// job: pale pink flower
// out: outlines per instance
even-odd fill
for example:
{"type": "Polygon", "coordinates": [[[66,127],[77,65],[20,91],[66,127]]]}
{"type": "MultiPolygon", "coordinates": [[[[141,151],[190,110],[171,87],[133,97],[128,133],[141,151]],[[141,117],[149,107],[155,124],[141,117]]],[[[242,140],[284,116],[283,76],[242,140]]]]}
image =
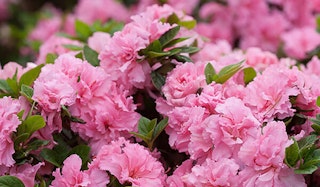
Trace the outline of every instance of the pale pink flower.
{"type": "Polygon", "coordinates": [[[98,165],[101,170],[109,171],[113,175],[123,184],[129,182],[134,186],[144,187],[155,186],[163,186],[165,181],[165,176],[163,167],[160,162],[155,159],[144,147],[138,144],[133,144],[123,138],[120,138],[116,141],[112,141],[111,144],[103,146],[96,157],[93,161],[93,163],[98,165]]]}
{"type": "Polygon", "coordinates": [[[302,28],[297,28],[283,34],[282,38],[284,42],[284,50],[285,52],[288,56],[296,58],[301,59],[306,57],[307,53],[316,48],[320,43],[320,35],[316,30],[314,27],[304,27],[302,28]]]}
{"type": "Polygon", "coordinates": [[[271,167],[276,168],[280,168],[284,166],[285,148],[292,144],[292,141],[288,139],[288,135],[287,135],[284,123],[280,121],[278,122],[273,121],[266,124],[266,126],[262,127],[262,131],[260,136],[253,139],[249,139],[245,141],[239,152],[239,158],[248,166],[252,167],[256,170],[264,170],[271,167]]]}
{"type": "Polygon", "coordinates": [[[76,7],[75,8],[75,16],[79,19],[85,22],[90,24],[98,20],[102,22],[106,22],[109,19],[114,19],[118,21],[127,21],[129,17],[129,14],[125,7],[120,2],[113,0],[97,0],[93,1],[87,0],[80,0],[76,7]],[[107,9],[105,8],[108,7],[107,9]]]}
{"type": "Polygon", "coordinates": [[[20,104],[18,100],[13,100],[12,98],[8,97],[4,97],[0,99],[0,130],[1,128],[0,135],[1,136],[0,143],[0,165],[3,165],[8,167],[13,165],[15,162],[13,158],[12,159],[12,154],[15,152],[14,147],[14,143],[12,139],[11,138],[13,134],[12,133],[16,131],[16,129],[20,124],[21,122],[18,117],[17,114],[21,109],[20,104]]]}
{"type": "Polygon", "coordinates": [[[50,186],[53,187],[70,187],[81,186],[86,187],[84,186],[89,186],[90,182],[88,174],[82,171],[80,171],[82,163],[81,159],[78,155],[74,154],[70,156],[63,162],[64,165],[60,172],[60,168],[57,168],[52,174],[55,178],[52,182],[50,186]]]}
{"type": "Polygon", "coordinates": [[[26,67],[24,67],[19,64],[15,62],[8,62],[2,67],[4,68],[0,68],[0,79],[14,78],[13,77],[17,72],[17,79],[19,80],[21,76],[22,75],[29,70],[35,67],[36,66],[35,64],[30,62],[28,63],[27,63],[26,67]]]}
{"type": "Polygon", "coordinates": [[[219,40],[214,43],[209,42],[205,43],[204,44],[204,45],[199,52],[193,55],[192,57],[194,60],[195,61],[201,61],[205,62],[206,61],[210,61],[215,60],[213,61],[218,61],[221,57],[222,56],[226,54],[231,53],[232,49],[230,44],[225,40],[219,40]]]}
{"type": "Polygon", "coordinates": [[[263,51],[259,48],[255,47],[251,47],[247,49],[245,54],[246,58],[246,64],[254,68],[260,72],[262,71],[269,66],[273,64],[278,64],[279,62],[279,61],[276,55],[272,53],[267,51],[263,51]]]}
{"type": "Polygon", "coordinates": [[[41,46],[39,50],[39,55],[37,59],[36,64],[45,64],[46,62],[46,58],[47,54],[51,53],[59,55],[66,53],[74,54],[74,55],[78,53],[79,52],[73,51],[71,51],[65,47],[63,46],[66,45],[71,45],[80,46],[81,48],[82,44],[79,41],[73,40],[66,38],[53,35],[44,42],[41,46]]]}
{"type": "Polygon", "coordinates": [[[103,32],[94,32],[92,36],[88,38],[88,43],[89,47],[90,47],[99,53],[105,48],[105,44],[106,46],[109,42],[109,41],[111,38],[110,34],[103,32]]]}
{"type": "Polygon", "coordinates": [[[307,186],[304,179],[303,175],[299,175],[294,173],[293,169],[289,168],[285,166],[281,168],[272,168],[272,167],[266,170],[261,171],[257,171],[249,167],[247,167],[243,170],[239,172],[239,176],[238,185],[240,187],[244,186],[251,187],[256,187],[254,186],[261,187],[267,186],[270,187],[291,187],[295,186],[300,187],[305,187],[307,186]]]}
{"type": "Polygon", "coordinates": [[[165,85],[162,87],[162,91],[168,103],[174,106],[183,106],[185,103],[187,98],[190,97],[194,97],[198,93],[197,92],[202,86],[206,85],[204,73],[204,69],[203,65],[197,65],[193,63],[186,63],[179,65],[174,69],[170,72],[168,74],[165,85]]]}
{"type": "Polygon", "coordinates": [[[187,1],[181,0],[168,0],[167,3],[177,10],[180,10],[185,12],[190,15],[191,13],[192,15],[192,11],[196,8],[196,6],[199,2],[199,0],[191,0],[187,1]]]}
{"type": "Polygon", "coordinates": [[[248,84],[245,90],[245,95],[244,100],[246,105],[250,107],[258,119],[262,121],[267,121],[271,120],[275,118],[283,119],[286,117],[293,115],[294,110],[290,101],[289,96],[297,96],[299,92],[298,88],[295,86],[297,78],[295,71],[283,66],[269,66],[262,74],[258,74],[253,81],[248,84]]]}
{"type": "Polygon", "coordinates": [[[238,183],[238,178],[239,178],[237,174],[239,169],[240,169],[239,165],[233,159],[221,158],[221,159],[214,161],[216,160],[207,159],[203,164],[194,166],[192,169],[191,173],[186,175],[182,177],[184,182],[185,182],[191,186],[199,187],[206,186],[231,186],[229,187],[236,186],[238,183]]]}

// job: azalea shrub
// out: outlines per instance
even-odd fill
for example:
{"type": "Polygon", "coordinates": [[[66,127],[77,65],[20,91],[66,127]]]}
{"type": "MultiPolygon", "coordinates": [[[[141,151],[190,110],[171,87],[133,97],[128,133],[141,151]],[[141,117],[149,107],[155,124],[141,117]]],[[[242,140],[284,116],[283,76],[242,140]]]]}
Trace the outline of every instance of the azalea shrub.
{"type": "MultiPolygon", "coordinates": [[[[296,187],[320,185],[319,177],[320,155],[319,141],[320,131],[320,17],[320,1],[250,0],[241,1],[225,0],[160,1],[152,0],[123,1],[103,0],[80,0],[72,12],[63,12],[53,7],[44,8],[51,16],[40,18],[26,36],[20,55],[33,55],[33,60],[22,65],[15,62],[8,62],[0,70],[0,186],[35,187],[69,187],[73,186],[106,187],[139,186],[143,187],[220,186],[252,186],[296,187]]],[[[6,20],[9,14],[6,10],[13,1],[0,0],[0,20],[6,20]]]]}

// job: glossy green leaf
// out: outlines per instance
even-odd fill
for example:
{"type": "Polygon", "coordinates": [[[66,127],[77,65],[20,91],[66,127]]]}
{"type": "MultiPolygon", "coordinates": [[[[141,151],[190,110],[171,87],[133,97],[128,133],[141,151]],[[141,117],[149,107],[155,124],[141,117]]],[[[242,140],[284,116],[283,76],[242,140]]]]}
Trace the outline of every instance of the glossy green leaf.
{"type": "Polygon", "coordinates": [[[75,30],[77,34],[80,38],[80,39],[84,41],[87,40],[87,39],[92,33],[91,29],[90,29],[89,25],[88,25],[85,23],[79,20],[76,20],[75,23],[75,30]]]}
{"type": "Polygon", "coordinates": [[[34,139],[29,142],[28,143],[27,147],[27,151],[37,150],[38,148],[48,145],[48,143],[51,141],[38,139],[34,139]]]}
{"type": "Polygon", "coordinates": [[[77,154],[82,160],[82,166],[83,168],[86,167],[88,162],[89,162],[90,156],[90,147],[86,145],[77,145],[76,147],[72,148],[73,149],[69,152],[69,156],[73,154],[77,154]]]}
{"type": "Polygon", "coordinates": [[[44,127],[46,123],[45,122],[45,121],[41,115],[32,115],[34,116],[30,116],[23,121],[21,125],[18,126],[17,134],[19,135],[25,133],[29,133],[30,135],[36,131],[44,127]]]}
{"type": "Polygon", "coordinates": [[[219,73],[218,74],[218,78],[214,81],[217,83],[223,84],[225,82],[230,78],[242,68],[242,65],[243,61],[240,62],[235,64],[233,64],[229,65],[221,69],[219,73]]]}
{"type": "Polygon", "coordinates": [[[20,144],[21,143],[25,142],[30,136],[30,134],[28,133],[21,133],[20,135],[19,133],[19,137],[18,135],[14,140],[14,145],[16,149],[20,144]]]}
{"type": "Polygon", "coordinates": [[[59,161],[59,154],[53,150],[47,148],[43,148],[45,149],[42,149],[40,155],[43,159],[57,167],[61,167],[62,162],[61,164],[59,161]]]}
{"type": "Polygon", "coordinates": [[[253,81],[253,80],[256,76],[257,74],[255,70],[253,69],[255,68],[249,67],[243,69],[244,75],[244,82],[246,85],[252,81],[253,81]]]}
{"type": "Polygon", "coordinates": [[[12,78],[8,78],[6,81],[8,85],[12,91],[10,94],[12,94],[13,97],[18,97],[19,95],[19,88],[18,83],[16,79],[17,78],[10,79],[12,78]]]}
{"type": "Polygon", "coordinates": [[[89,46],[85,45],[83,49],[84,56],[87,61],[92,65],[95,66],[99,66],[100,62],[99,58],[98,60],[98,55],[99,55],[96,51],[90,48],[89,46]]]}
{"type": "Polygon", "coordinates": [[[194,28],[196,26],[197,22],[196,20],[192,19],[193,20],[184,21],[180,21],[179,20],[178,25],[186,28],[190,30],[194,28]]]}
{"type": "Polygon", "coordinates": [[[151,119],[150,121],[149,119],[142,116],[139,120],[138,127],[138,132],[141,134],[145,135],[149,133],[153,128],[150,124],[151,123],[151,119]]]}
{"type": "Polygon", "coordinates": [[[303,166],[298,169],[297,169],[293,171],[297,174],[311,174],[318,169],[318,167],[314,165],[301,165],[303,166]]]}
{"type": "Polygon", "coordinates": [[[83,48],[84,47],[75,45],[69,44],[64,44],[63,47],[72,51],[79,51],[83,49],[83,48]]]}
{"type": "Polygon", "coordinates": [[[149,142],[150,141],[150,137],[147,136],[139,133],[133,132],[129,132],[132,134],[136,137],[139,138],[145,142],[149,142]]]}
{"type": "Polygon", "coordinates": [[[311,126],[317,135],[320,135],[320,125],[318,124],[312,124],[311,126]]]}
{"type": "Polygon", "coordinates": [[[148,51],[146,54],[147,57],[152,58],[162,57],[165,56],[170,55],[170,52],[162,52],[148,51]]]}
{"type": "Polygon", "coordinates": [[[298,144],[296,140],[294,140],[294,143],[290,145],[290,146],[285,149],[285,161],[288,166],[293,167],[296,165],[299,159],[299,148],[298,144]]]}
{"type": "Polygon", "coordinates": [[[21,89],[20,93],[28,99],[31,100],[33,95],[34,90],[29,86],[28,86],[24,84],[21,85],[21,89]]]}
{"type": "Polygon", "coordinates": [[[46,59],[45,63],[48,64],[54,64],[55,61],[58,57],[59,56],[53,53],[49,53],[46,55],[46,59]]]}
{"type": "Polygon", "coordinates": [[[320,106],[320,96],[318,96],[316,102],[316,104],[319,108],[320,106]]]}
{"type": "Polygon", "coordinates": [[[0,92],[4,92],[8,93],[12,92],[12,91],[6,80],[0,79],[0,92]]]}
{"type": "Polygon", "coordinates": [[[175,26],[177,27],[174,27],[170,29],[162,35],[159,39],[159,40],[161,44],[161,46],[164,46],[168,44],[171,40],[173,40],[176,35],[177,35],[180,30],[180,26],[175,26]]]}
{"type": "Polygon", "coordinates": [[[0,187],[25,187],[25,186],[22,181],[18,178],[14,176],[6,175],[2,175],[4,176],[0,176],[0,187]]]}
{"type": "Polygon", "coordinates": [[[154,71],[152,72],[151,73],[152,82],[155,87],[156,88],[161,91],[162,86],[165,84],[165,77],[158,73],[154,71]]]}
{"type": "Polygon", "coordinates": [[[161,120],[156,126],[153,133],[153,138],[154,140],[158,137],[168,124],[168,118],[165,118],[161,120]]]}
{"type": "Polygon", "coordinates": [[[204,74],[205,72],[206,83],[209,84],[213,82],[215,80],[216,80],[218,75],[217,75],[215,70],[211,63],[208,63],[205,68],[204,74]]]}
{"type": "Polygon", "coordinates": [[[177,16],[178,15],[174,13],[172,14],[168,17],[166,22],[172,25],[176,23],[179,23],[180,21],[179,17],[177,16]]]}
{"type": "Polygon", "coordinates": [[[45,65],[43,64],[37,66],[36,67],[31,69],[23,74],[20,78],[19,85],[19,89],[24,84],[28,86],[31,86],[33,83],[38,77],[41,71],[41,68],[45,65]]]}
{"type": "Polygon", "coordinates": [[[184,55],[174,55],[173,58],[180,62],[184,62],[182,63],[187,62],[192,62],[192,60],[188,57],[184,55]]]}
{"type": "Polygon", "coordinates": [[[176,38],[170,41],[170,42],[163,46],[163,48],[166,48],[174,46],[174,45],[184,41],[190,38],[188,37],[184,37],[182,38],[176,38]]]}

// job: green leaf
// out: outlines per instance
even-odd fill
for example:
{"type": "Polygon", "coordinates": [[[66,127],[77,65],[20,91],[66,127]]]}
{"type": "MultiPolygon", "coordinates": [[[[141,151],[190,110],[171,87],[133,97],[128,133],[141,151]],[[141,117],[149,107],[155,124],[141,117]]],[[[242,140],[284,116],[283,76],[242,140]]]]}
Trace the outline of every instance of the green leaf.
{"type": "Polygon", "coordinates": [[[320,32],[320,17],[319,13],[316,17],[316,29],[319,34],[320,32]]]}
{"type": "Polygon", "coordinates": [[[83,168],[87,167],[87,163],[89,162],[90,156],[90,147],[86,145],[77,145],[76,147],[72,148],[73,149],[69,152],[69,156],[73,154],[77,154],[82,160],[82,166],[83,168]]]}
{"type": "Polygon", "coordinates": [[[31,69],[23,74],[20,79],[19,83],[19,87],[20,89],[23,84],[24,84],[28,86],[31,86],[33,83],[38,77],[41,71],[41,68],[45,65],[43,64],[40,65],[36,66],[36,67],[31,69]]]}
{"type": "Polygon", "coordinates": [[[168,124],[168,118],[165,118],[161,120],[156,126],[154,130],[153,136],[153,140],[154,140],[158,137],[168,124]]]}
{"type": "Polygon", "coordinates": [[[197,47],[189,46],[187,47],[181,47],[182,50],[181,53],[187,53],[192,54],[198,52],[200,49],[197,47]]]}
{"type": "Polygon", "coordinates": [[[88,25],[85,23],[79,20],[76,20],[75,23],[75,30],[77,34],[82,41],[86,41],[88,37],[92,34],[92,32],[89,26],[90,25],[88,25]]]}
{"type": "Polygon", "coordinates": [[[150,120],[147,118],[142,116],[139,120],[138,127],[138,132],[141,134],[145,135],[149,133],[151,129],[148,127],[150,127],[149,125],[151,121],[152,120],[150,120]]]}
{"type": "Polygon", "coordinates": [[[30,134],[28,133],[21,133],[23,134],[18,134],[20,135],[16,137],[14,141],[14,145],[16,149],[20,144],[21,143],[25,142],[30,136],[30,134]]]}
{"type": "Polygon", "coordinates": [[[319,108],[320,106],[320,96],[318,96],[316,102],[316,104],[319,108]]]}
{"type": "Polygon", "coordinates": [[[320,125],[318,124],[315,124],[311,125],[311,126],[317,135],[320,135],[320,125]]]}
{"type": "Polygon", "coordinates": [[[38,115],[32,115],[34,116],[30,116],[23,121],[21,125],[18,126],[17,134],[19,135],[25,133],[29,133],[31,135],[36,131],[44,127],[45,125],[45,121],[42,116],[38,115]]]}
{"type": "Polygon", "coordinates": [[[45,148],[41,151],[40,155],[43,159],[57,167],[61,167],[62,162],[61,164],[59,161],[59,154],[53,150],[46,148],[45,148]]]}
{"type": "Polygon", "coordinates": [[[31,87],[24,84],[21,85],[21,89],[20,93],[28,99],[31,100],[33,95],[33,91],[34,91],[31,87]]]}
{"type": "Polygon", "coordinates": [[[53,53],[48,53],[46,56],[46,64],[54,64],[55,61],[58,57],[59,56],[53,53]]]}
{"type": "Polygon", "coordinates": [[[98,53],[89,47],[90,46],[85,45],[83,49],[84,56],[87,61],[92,65],[95,66],[99,66],[100,62],[100,60],[98,58],[98,53]]]}
{"type": "Polygon", "coordinates": [[[29,142],[28,141],[28,146],[26,151],[28,151],[28,152],[33,150],[37,150],[39,148],[43,146],[48,145],[48,143],[51,141],[38,139],[34,139],[32,140],[29,142]]]}
{"type": "Polygon", "coordinates": [[[234,64],[229,65],[221,69],[219,73],[218,74],[218,78],[214,81],[217,83],[223,84],[225,82],[241,69],[243,67],[241,66],[243,62],[242,60],[241,62],[234,64]]]}
{"type": "Polygon", "coordinates": [[[146,56],[150,58],[154,58],[166,56],[170,54],[170,52],[162,52],[148,51],[146,54],[146,56]]]}
{"type": "Polygon", "coordinates": [[[8,82],[6,80],[0,79],[0,92],[4,92],[8,93],[12,92],[11,88],[10,87],[8,84],[8,82]]]}
{"type": "Polygon", "coordinates": [[[180,21],[179,17],[174,13],[173,13],[168,17],[166,22],[172,25],[176,23],[179,23],[180,21]]]}
{"type": "Polygon", "coordinates": [[[6,81],[8,85],[12,91],[11,93],[13,97],[18,97],[19,95],[19,88],[18,83],[16,79],[16,77],[12,79],[10,78],[9,77],[6,81]]]}
{"type": "Polygon", "coordinates": [[[293,167],[296,165],[299,159],[299,147],[297,141],[293,139],[294,143],[285,149],[285,161],[288,166],[293,167]]]}
{"type": "Polygon", "coordinates": [[[70,119],[71,122],[79,123],[80,124],[86,124],[86,120],[85,122],[84,120],[74,116],[71,116],[70,119]]]}
{"type": "Polygon", "coordinates": [[[244,82],[246,85],[252,81],[253,81],[253,80],[256,76],[257,74],[255,70],[253,69],[255,68],[249,67],[248,68],[244,68],[243,70],[244,74],[244,82]]]}
{"type": "Polygon", "coordinates": [[[145,135],[139,133],[133,132],[129,132],[132,134],[136,137],[139,138],[145,142],[149,142],[150,140],[150,138],[145,135]]]}
{"type": "Polygon", "coordinates": [[[159,39],[160,42],[162,46],[164,46],[168,44],[178,33],[180,30],[180,26],[175,26],[177,27],[174,27],[170,29],[162,35],[159,39]]]}
{"type": "Polygon", "coordinates": [[[83,47],[75,45],[69,44],[64,44],[63,47],[70,50],[75,51],[79,51],[83,49],[83,47]]]}
{"type": "Polygon", "coordinates": [[[182,38],[177,38],[172,40],[168,43],[166,45],[162,46],[164,49],[170,47],[174,46],[176,44],[186,40],[190,38],[188,37],[184,37],[182,38]]]}
{"type": "Polygon", "coordinates": [[[152,82],[155,87],[156,88],[161,91],[162,86],[165,84],[165,77],[158,73],[154,71],[152,71],[151,74],[152,82]]]}
{"type": "Polygon", "coordinates": [[[180,62],[184,62],[182,63],[187,62],[192,62],[192,61],[189,57],[182,55],[174,55],[173,58],[180,62]]]}
{"type": "Polygon", "coordinates": [[[303,165],[298,169],[297,169],[293,171],[297,174],[311,174],[318,169],[318,167],[314,165],[303,165]]]}
{"type": "Polygon", "coordinates": [[[213,82],[215,80],[216,80],[218,75],[217,75],[215,70],[211,63],[208,63],[205,68],[204,73],[205,73],[206,83],[209,84],[213,82]]]}
{"type": "Polygon", "coordinates": [[[22,181],[18,178],[14,176],[6,175],[2,176],[0,176],[0,187],[25,187],[25,186],[22,181]]]}
{"type": "Polygon", "coordinates": [[[179,20],[178,25],[186,28],[190,30],[194,28],[196,26],[197,22],[197,21],[193,19],[193,20],[184,21],[180,21],[179,20]]]}

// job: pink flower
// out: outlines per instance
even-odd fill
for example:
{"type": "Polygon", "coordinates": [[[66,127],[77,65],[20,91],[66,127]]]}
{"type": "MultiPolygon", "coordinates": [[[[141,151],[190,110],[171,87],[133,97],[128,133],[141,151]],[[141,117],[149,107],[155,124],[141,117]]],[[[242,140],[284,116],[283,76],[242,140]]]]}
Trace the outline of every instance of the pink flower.
{"type": "Polygon", "coordinates": [[[66,38],[53,35],[44,42],[41,46],[39,50],[39,54],[36,64],[43,64],[46,62],[46,58],[47,54],[51,53],[59,55],[66,53],[75,54],[76,54],[79,52],[71,51],[63,46],[64,45],[69,44],[71,45],[82,46],[82,44],[80,42],[66,38]]]}
{"type": "Polygon", "coordinates": [[[90,47],[99,53],[102,51],[109,42],[111,38],[110,34],[103,32],[94,32],[92,36],[88,38],[88,43],[89,47],[90,47]]]}
{"type": "Polygon", "coordinates": [[[17,79],[19,80],[21,76],[24,73],[29,70],[36,66],[34,63],[27,63],[27,67],[23,67],[19,64],[15,62],[8,62],[2,67],[4,68],[0,68],[0,79],[14,78],[13,77],[16,72],[17,74],[17,79]]]}
{"type": "Polygon", "coordinates": [[[12,154],[15,152],[14,147],[14,143],[11,138],[12,134],[20,124],[21,123],[17,115],[18,112],[20,112],[20,104],[18,100],[13,100],[12,98],[8,97],[4,97],[0,99],[0,135],[1,136],[0,143],[0,165],[3,165],[8,167],[13,165],[15,162],[13,158],[12,159],[12,154]]]}
{"type": "Polygon", "coordinates": [[[282,38],[284,42],[284,50],[288,56],[296,58],[301,59],[306,57],[306,53],[309,52],[317,47],[320,43],[320,34],[318,33],[317,32],[315,28],[311,27],[302,27],[304,28],[300,28],[294,29],[284,34],[282,38]]]}
{"type": "Polygon", "coordinates": [[[251,47],[247,49],[245,54],[246,58],[246,64],[247,64],[252,67],[259,71],[259,72],[262,71],[269,66],[273,64],[278,64],[279,62],[279,61],[276,55],[272,53],[267,51],[263,51],[259,48],[253,47],[251,47]]]}
{"type": "Polygon", "coordinates": [[[285,125],[283,122],[278,122],[272,121],[274,122],[269,122],[266,126],[262,128],[262,131],[260,136],[256,138],[245,141],[239,152],[239,158],[248,166],[252,167],[256,170],[264,170],[271,167],[276,168],[280,168],[284,166],[285,148],[289,146],[293,141],[288,140],[288,136],[286,132],[285,125]]]}
{"type": "Polygon", "coordinates": [[[135,186],[145,187],[154,186],[163,186],[165,178],[164,170],[160,162],[155,159],[145,148],[138,144],[133,144],[127,141],[123,138],[120,138],[116,141],[112,141],[111,144],[103,146],[100,150],[97,156],[93,161],[93,163],[98,165],[100,169],[108,171],[113,175],[119,180],[121,184],[128,182],[135,186]]]}
{"type": "Polygon", "coordinates": [[[87,124],[81,124],[73,123],[71,126],[74,131],[79,133],[81,137],[88,141],[92,148],[91,151],[95,154],[99,151],[100,147],[121,136],[126,137],[130,137],[129,131],[137,131],[137,126],[140,115],[135,112],[136,106],[133,102],[133,98],[128,96],[128,91],[115,84],[105,85],[108,82],[106,78],[98,77],[103,74],[94,73],[94,71],[88,74],[93,76],[83,77],[84,81],[79,83],[83,86],[78,86],[87,89],[79,91],[80,96],[76,104],[70,107],[71,114],[84,120],[87,124]],[[104,88],[108,88],[109,93],[105,92],[104,88]],[[85,82],[87,81],[93,81],[91,82],[85,82]]]}
{"type": "Polygon", "coordinates": [[[165,85],[162,87],[162,91],[168,103],[174,106],[183,106],[185,103],[188,97],[195,97],[197,93],[197,92],[202,86],[206,85],[204,73],[204,67],[201,65],[197,65],[193,63],[186,63],[179,65],[169,73],[168,74],[165,85]]]}
{"type": "Polygon", "coordinates": [[[189,159],[185,161],[179,166],[175,169],[173,174],[167,178],[166,183],[167,181],[167,187],[179,187],[188,185],[183,181],[183,176],[191,172],[191,168],[193,167],[193,163],[194,161],[190,159],[189,159]]]}
{"type": "Polygon", "coordinates": [[[24,164],[19,166],[15,166],[9,169],[8,173],[13,176],[15,176],[17,177],[24,183],[25,187],[34,187],[35,183],[35,177],[40,167],[44,165],[44,163],[39,163],[33,166],[29,164],[24,164]]]}
{"type": "Polygon", "coordinates": [[[87,23],[93,23],[93,22],[98,20],[102,22],[106,22],[109,19],[114,19],[118,21],[127,21],[129,17],[128,11],[126,9],[121,3],[114,0],[97,0],[93,1],[87,0],[81,0],[77,5],[75,8],[75,16],[79,19],[87,23]],[[106,11],[105,7],[109,7],[106,11]]]}
{"type": "Polygon", "coordinates": [[[63,162],[64,165],[61,172],[60,173],[60,168],[57,168],[52,174],[55,178],[52,182],[50,186],[53,187],[68,187],[81,186],[86,187],[84,186],[89,186],[90,182],[88,174],[84,172],[80,171],[82,162],[80,157],[74,154],[70,156],[63,162]]]}
{"type": "Polygon", "coordinates": [[[272,168],[272,167],[266,170],[260,171],[258,172],[253,169],[249,167],[248,167],[243,170],[239,172],[239,175],[238,186],[245,186],[252,187],[257,186],[261,186],[280,187],[278,186],[289,187],[296,186],[301,187],[305,187],[307,186],[304,179],[303,175],[299,175],[294,173],[293,169],[289,168],[286,166],[282,167],[284,168],[272,168]]]}
{"type": "Polygon", "coordinates": [[[294,111],[290,102],[289,97],[292,96],[297,96],[299,92],[295,85],[295,81],[297,80],[297,76],[295,70],[291,70],[284,66],[270,66],[261,74],[256,76],[254,80],[248,84],[245,90],[245,95],[244,100],[247,106],[249,106],[260,121],[267,121],[271,120],[275,118],[284,119],[285,117],[292,116],[294,111]]]}
{"type": "Polygon", "coordinates": [[[209,159],[206,160],[203,164],[194,166],[192,169],[191,173],[186,175],[182,177],[185,182],[191,186],[199,187],[204,186],[231,186],[229,187],[236,186],[238,183],[238,178],[237,174],[240,167],[239,166],[233,159],[220,158],[222,159],[217,160],[217,161],[209,159]]]}

